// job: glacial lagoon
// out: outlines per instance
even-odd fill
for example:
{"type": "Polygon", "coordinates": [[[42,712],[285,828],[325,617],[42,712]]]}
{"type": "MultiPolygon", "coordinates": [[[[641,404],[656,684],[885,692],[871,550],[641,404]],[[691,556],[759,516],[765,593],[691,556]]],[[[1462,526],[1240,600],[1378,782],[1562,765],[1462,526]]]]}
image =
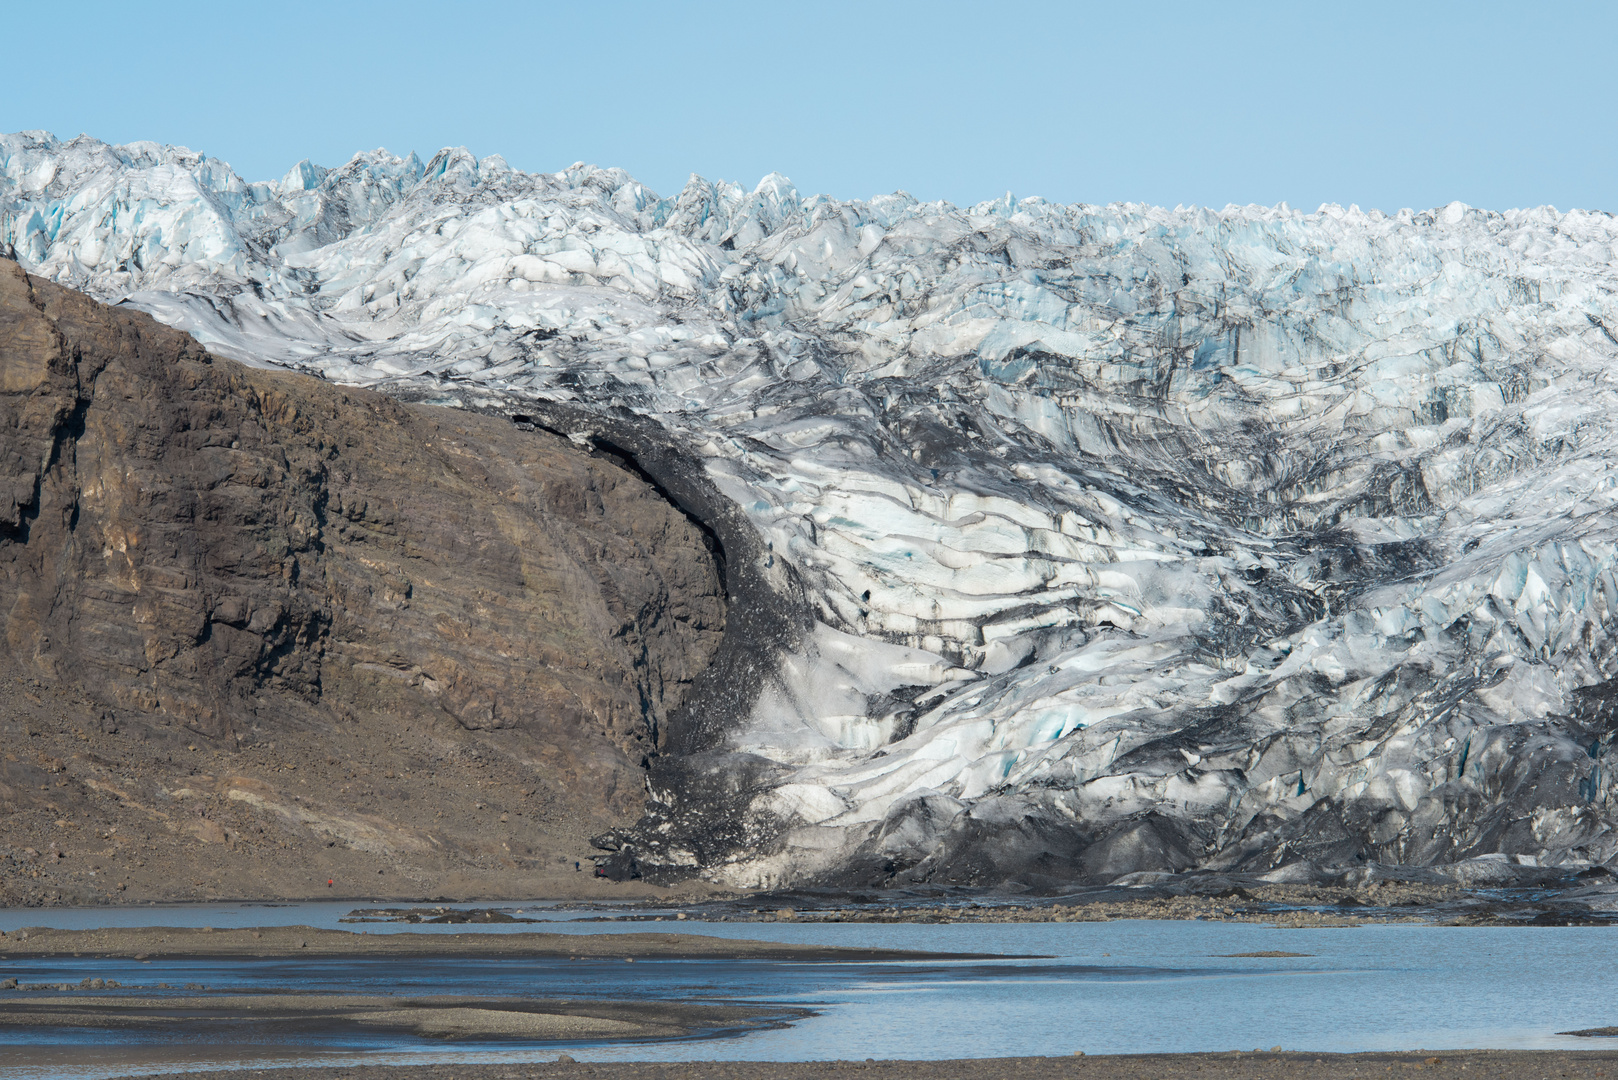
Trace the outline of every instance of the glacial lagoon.
{"type": "Polygon", "coordinates": [[[548,1060],[562,1049],[581,1060],[940,1058],[1266,1049],[1273,1046],[1316,1051],[1476,1048],[1595,1048],[1614,1041],[1558,1035],[1559,1031],[1612,1025],[1618,1018],[1618,968],[1608,929],[1596,927],[1450,927],[1399,923],[1295,930],[1248,923],[1131,920],[1091,923],[914,924],[674,921],[598,921],[589,914],[537,904],[500,906],[545,925],[351,924],[354,902],[0,911],[0,931],[31,927],[323,925],[379,933],[497,933],[534,929],[591,934],[666,930],[794,943],[984,953],[1007,959],[849,963],[621,960],[398,958],[129,959],[57,958],[7,962],[0,974],[30,984],[78,983],[85,978],[112,979],[145,996],[207,991],[507,995],[543,997],[730,1001],[781,1007],[782,1023],[670,1042],[559,1044],[439,1040],[394,1034],[304,1033],[295,1039],[247,1026],[174,1043],[173,1036],[91,1028],[7,1030],[0,1051],[0,1078],[103,1077],[141,1071],[321,1061],[351,1063],[548,1060]],[[1265,952],[1299,953],[1303,956],[1237,956],[1265,952]]]}

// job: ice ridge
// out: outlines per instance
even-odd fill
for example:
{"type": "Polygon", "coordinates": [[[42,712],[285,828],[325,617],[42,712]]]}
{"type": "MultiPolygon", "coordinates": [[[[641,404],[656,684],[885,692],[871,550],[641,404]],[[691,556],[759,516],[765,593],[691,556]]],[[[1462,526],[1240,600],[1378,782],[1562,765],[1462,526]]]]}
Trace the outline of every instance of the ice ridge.
{"type": "Polygon", "coordinates": [[[1487,877],[1501,861],[1579,868],[1618,856],[1612,800],[1618,473],[1618,220],[1602,212],[1445,207],[1422,212],[1064,205],[1012,196],[966,208],[896,194],[862,202],[803,196],[778,174],[750,189],[697,177],[664,199],[615,168],[528,174],[454,148],[423,162],[374,150],[331,170],[302,161],[279,180],[248,184],[221,162],[178,147],[0,135],[0,248],[38,275],[151,312],[227,355],[463,406],[517,409],[525,402],[638,419],[678,446],[757,534],[761,574],[804,603],[808,618],[703,769],[747,768],[748,782],[716,812],[654,772],[649,823],[612,840],[614,873],[699,873],[730,884],[1107,881],[1200,867],[1303,878],[1381,864],[1436,865],[1487,877]]]}

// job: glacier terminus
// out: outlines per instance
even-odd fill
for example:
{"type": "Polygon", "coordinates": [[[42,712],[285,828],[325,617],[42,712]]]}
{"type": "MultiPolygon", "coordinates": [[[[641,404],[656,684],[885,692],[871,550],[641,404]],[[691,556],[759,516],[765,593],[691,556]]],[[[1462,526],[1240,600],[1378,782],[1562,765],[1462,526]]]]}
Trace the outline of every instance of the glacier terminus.
{"type": "Polygon", "coordinates": [[[698,179],[662,198],[620,170],[582,166],[534,175],[452,148],[424,161],[369,151],[332,170],[303,161],[278,180],[248,183],[224,163],[183,148],[25,133],[0,136],[0,252],[36,274],[182,328],[221,355],[421,400],[502,413],[635,461],[722,544],[732,608],[719,669],[660,735],[641,824],[601,839],[605,872],[749,887],[1137,883],[1202,869],[1307,883],[1419,866],[1466,884],[1511,883],[1543,867],[1571,873],[1618,859],[1612,757],[1618,717],[1618,218],[1601,212],[1443,207],[1426,211],[1065,205],[1012,195],[966,208],[894,194],[862,202],[803,196],[779,174],[750,189],[698,179]]]}

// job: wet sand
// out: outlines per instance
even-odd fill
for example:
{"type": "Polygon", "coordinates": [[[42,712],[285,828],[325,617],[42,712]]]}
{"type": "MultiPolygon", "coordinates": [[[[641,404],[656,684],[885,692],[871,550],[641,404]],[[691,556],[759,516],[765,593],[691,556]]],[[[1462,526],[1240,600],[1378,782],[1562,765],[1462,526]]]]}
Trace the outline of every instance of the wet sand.
{"type": "Polygon", "coordinates": [[[386,1030],[436,1038],[509,1038],[551,1041],[673,1039],[708,1031],[740,1028],[802,1015],[802,1010],[679,1002],[639,1001],[591,1001],[447,995],[405,997],[358,995],[268,993],[170,997],[114,996],[10,995],[0,999],[0,1027],[90,1027],[162,1033],[177,1041],[250,1023],[256,1032],[386,1030]]]}
{"type": "MultiPolygon", "coordinates": [[[[52,956],[89,956],[147,958],[226,956],[357,956],[374,957],[485,956],[611,959],[728,959],[858,963],[897,960],[982,959],[988,954],[831,947],[729,939],[691,934],[651,933],[605,934],[513,933],[369,933],[298,926],[226,929],[160,927],[81,930],[27,928],[0,935],[0,960],[52,956]]],[[[1009,959],[999,953],[989,958],[1009,959]]]]}
{"type": "Polygon", "coordinates": [[[1257,1076],[1277,1080],[1338,1080],[1342,1078],[1382,1078],[1414,1072],[1460,1080],[1589,1080],[1618,1077],[1618,1050],[1579,1051],[1491,1051],[1463,1050],[1339,1055],[1282,1052],[1124,1055],[1078,1057],[858,1062],[764,1062],[471,1064],[305,1068],[149,1075],[144,1080],[514,1080],[547,1080],[591,1076],[599,1080],[890,1080],[1156,1080],[1181,1076],[1198,1080],[1251,1080],[1257,1076]]]}

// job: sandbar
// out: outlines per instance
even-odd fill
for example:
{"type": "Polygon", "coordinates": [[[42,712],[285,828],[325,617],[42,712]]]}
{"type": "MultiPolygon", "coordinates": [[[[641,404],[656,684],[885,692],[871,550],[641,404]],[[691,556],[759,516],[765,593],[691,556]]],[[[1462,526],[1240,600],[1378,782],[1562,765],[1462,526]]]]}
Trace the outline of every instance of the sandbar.
{"type": "Polygon", "coordinates": [[[650,1040],[688,1037],[699,1032],[741,1028],[803,1016],[803,1010],[719,1004],[658,1001],[594,1001],[453,995],[405,996],[322,994],[252,993],[163,997],[11,994],[0,1000],[0,1031],[7,1027],[86,1027],[163,1033],[178,1040],[249,1023],[256,1033],[365,1028],[406,1032],[425,1037],[564,1041],[587,1040],[650,1040]]]}
{"type": "Polygon", "coordinates": [[[0,935],[0,959],[71,955],[146,958],[221,956],[387,956],[410,957],[461,956],[547,957],[591,959],[760,960],[851,963],[905,960],[1013,959],[999,954],[936,952],[781,943],[673,933],[576,934],[558,933],[370,933],[300,926],[219,929],[172,927],[84,929],[26,928],[0,935]]]}

